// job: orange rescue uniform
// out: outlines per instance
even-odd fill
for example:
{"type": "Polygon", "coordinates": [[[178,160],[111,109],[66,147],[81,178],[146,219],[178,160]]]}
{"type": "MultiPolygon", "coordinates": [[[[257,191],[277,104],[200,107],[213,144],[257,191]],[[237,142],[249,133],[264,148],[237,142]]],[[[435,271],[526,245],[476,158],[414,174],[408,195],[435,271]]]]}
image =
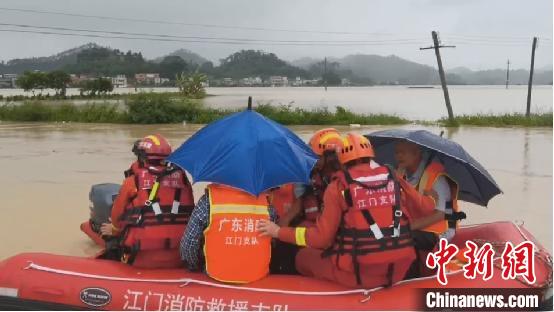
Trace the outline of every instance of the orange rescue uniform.
{"type": "MultiPolygon", "coordinates": [[[[296,257],[296,268],[301,274],[337,282],[350,287],[359,287],[356,276],[353,272],[340,269],[336,262],[334,257],[322,257],[322,252],[334,244],[343,215],[349,208],[342,194],[349,187],[343,183],[344,179],[335,178],[328,186],[324,195],[324,208],[321,215],[316,221],[315,226],[304,228],[299,228],[284,227],[279,230],[279,240],[308,247],[299,251],[296,257]]],[[[389,284],[390,280],[395,282],[403,278],[410,265],[416,257],[415,251],[412,247],[403,251],[405,255],[399,260],[394,263],[395,267],[405,268],[405,270],[395,270],[393,276],[387,276],[389,263],[367,265],[362,263],[360,269],[361,287],[371,288],[389,284]]],[[[433,211],[435,203],[432,197],[419,194],[409,183],[397,176],[397,179],[401,189],[401,209],[405,217],[409,220],[427,215],[433,211]]],[[[352,167],[351,170],[364,170],[370,164],[359,164],[352,167]]]]}
{"type": "Polygon", "coordinates": [[[269,272],[269,266],[271,255],[271,237],[260,237],[256,229],[260,220],[269,220],[269,205],[267,195],[263,193],[257,197],[243,191],[223,185],[211,184],[208,188],[210,204],[210,214],[208,226],[204,232],[205,243],[204,251],[207,274],[214,279],[225,282],[234,283],[249,283],[265,277],[269,272]]]}

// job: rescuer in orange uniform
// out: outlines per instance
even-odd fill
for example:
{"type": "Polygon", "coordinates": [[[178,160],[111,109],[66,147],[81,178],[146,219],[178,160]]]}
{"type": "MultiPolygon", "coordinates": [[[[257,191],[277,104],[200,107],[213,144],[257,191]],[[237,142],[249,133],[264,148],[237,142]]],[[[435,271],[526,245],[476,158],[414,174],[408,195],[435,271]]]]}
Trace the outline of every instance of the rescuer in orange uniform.
{"type": "Polygon", "coordinates": [[[363,136],[350,133],[343,139],[343,146],[337,150],[340,162],[346,168],[337,174],[324,193],[324,209],[312,227],[280,227],[272,222],[261,221],[259,230],[262,234],[277,238],[283,241],[306,247],[298,252],[296,259],[297,270],[303,275],[334,281],[347,286],[371,288],[379,286],[388,286],[402,279],[416,256],[412,243],[410,225],[412,218],[429,214],[434,207],[434,197],[427,195],[421,195],[408,183],[397,176],[390,168],[379,165],[372,161],[374,153],[369,141],[363,136]]]}
{"type": "MultiPolygon", "coordinates": [[[[314,167],[311,173],[311,182],[309,185],[299,184],[286,184],[277,189],[272,191],[270,196],[271,202],[279,217],[279,226],[313,225],[320,213],[323,207],[323,196],[325,189],[330,182],[333,174],[341,168],[335,152],[336,146],[341,144],[342,140],[337,130],[333,128],[326,128],[317,131],[309,140],[309,144],[313,151],[319,158],[314,167]]],[[[295,245],[279,241],[273,245],[271,264],[271,272],[274,274],[296,274],[298,273],[295,267],[295,257],[299,247],[295,245]]]]}
{"type": "Polygon", "coordinates": [[[279,224],[283,226],[296,225],[300,223],[305,225],[312,224],[321,212],[323,204],[323,195],[327,186],[330,182],[332,176],[340,167],[335,150],[335,146],[341,142],[340,135],[336,129],[332,128],[324,128],[316,132],[308,142],[313,151],[319,158],[314,167],[311,174],[311,185],[295,184],[291,184],[283,186],[278,190],[273,192],[273,199],[272,204],[276,209],[280,219],[279,224]]]}
{"type": "Polygon", "coordinates": [[[164,160],[171,152],[171,147],[167,140],[160,135],[149,135],[134,144],[133,152],[138,156],[138,161],[132,164],[130,169],[126,173],[126,177],[118,195],[114,202],[111,213],[111,223],[106,223],[101,226],[101,235],[118,237],[118,246],[122,261],[140,267],[154,268],[175,267],[182,265],[179,257],[178,246],[186,223],[194,205],[194,201],[191,186],[184,172],[178,168],[166,166],[164,160]]]}
{"type": "Polygon", "coordinates": [[[241,190],[221,184],[210,184],[194,209],[181,241],[180,250],[181,258],[189,270],[194,271],[204,268],[209,277],[219,281],[231,283],[249,283],[265,277],[269,272],[271,253],[271,239],[267,237],[261,237],[256,230],[258,224],[264,220],[275,220],[275,211],[269,206],[268,197],[265,193],[255,196],[241,190]]]}

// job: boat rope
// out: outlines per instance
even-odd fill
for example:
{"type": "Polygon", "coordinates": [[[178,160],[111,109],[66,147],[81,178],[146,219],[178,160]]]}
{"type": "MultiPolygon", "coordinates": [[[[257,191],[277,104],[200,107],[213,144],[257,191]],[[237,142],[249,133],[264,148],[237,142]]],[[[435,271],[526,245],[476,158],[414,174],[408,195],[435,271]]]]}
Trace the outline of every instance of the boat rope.
{"type": "Polygon", "coordinates": [[[23,269],[30,269],[57,274],[112,281],[136,282],[159,283],[167,283],[180,284],[179,287],[184,287],[193,284],[219,288],[257,292],[266,293],[272,293],[290,295],[315,296],[334,296],[360,294],[365,297],[360,302],[365,302],[369,300],[369,294],[375,291],[382,289],[384,287],[379,287],[371,289],[356,289],[337,291],[302,291],[264,288],[246,287],[225,284],[221,284],[214,282],[205,281],[188,278],[174,279],[145,279],[109,276],[70,271],[43,266],[31,262],[23,269]]]}

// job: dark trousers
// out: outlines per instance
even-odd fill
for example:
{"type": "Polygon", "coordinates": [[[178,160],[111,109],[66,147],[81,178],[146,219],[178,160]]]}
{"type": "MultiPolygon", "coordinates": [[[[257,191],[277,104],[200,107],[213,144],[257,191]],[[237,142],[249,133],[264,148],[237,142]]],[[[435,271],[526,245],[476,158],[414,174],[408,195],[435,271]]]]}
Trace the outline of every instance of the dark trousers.
{"type": "Polygon", "coordinates": [[[438,242],[438,236],[433,233],[421,231],[412,231],[412,237],[415,245],[414,246],[416,250],[417,256],[416,260],[411,264],[410,268],[407,273],[405,279],[409,279],[413,278],[422,277],[427,270],[424,269],[426,258],[428,253],[434,249],[438,242]]]}
{"type": "Polygon", "coordinates": [[[295,267],[295,261],[296,255],[300,247],[292,244],[286,243],[277,240],[273,240],[270,267],[270,274],[299,274],[295,267]]]}

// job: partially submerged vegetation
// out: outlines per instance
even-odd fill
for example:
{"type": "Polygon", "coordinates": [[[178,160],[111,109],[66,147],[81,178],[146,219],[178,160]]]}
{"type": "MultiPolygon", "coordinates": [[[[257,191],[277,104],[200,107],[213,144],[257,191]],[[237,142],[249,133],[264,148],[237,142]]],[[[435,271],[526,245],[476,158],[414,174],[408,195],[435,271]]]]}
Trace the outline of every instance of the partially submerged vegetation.
{"type": "Polygon", "coordinates": [[[256,107],[256,111],[265,116],[282,124],[289,125],[346,125],[351,124],[374,125],[391,125],[406,124],[410,121],[397,116],[381,114],[357,114],[337,105],[335,113],[326,108],[317,108],[309,110],[296,107],[296,109],[288,105],[283,105],[275,106],[268,104],[263,104],[256,107]]]}
{"type": "Polygon", "coordinates": [[[553,124],[553,112],[548,112],[546,113],[531,114],[528,118],[523,114],[516,113],[497,115],[488,114],[466,115],[459,116],[455,118],[453,123],[447,119],[442,119],[438,122],[445,126],[456,126],[465,125],[489,127],[505,127],[512,126],[535,127],[548,127],[552,128],[553,124]]]}
{"type": "MultiPolygon", "coordinates": [[[[151,124],[176,123],[185,123],[206,124],[243,109],[218,109],[206,107],[198,100],[186,98],[182,94],[168,93],[140,93],[122,98],[120,104],[115,104],[107,102],[78,105],[64,102],[58,103],[51,101],[30,100],[19,104],[9,103],[0,105],[0,120],[15,121],[78,122],[151,124]]],[[[350,124],[373,125],[397,125],[406,124],[412,122],[397,116],[381,114],[357,114],[339,106],[333,111],[326,108],[305,109],[286,105],[273,105],[265,103],[257,105],[255,110],[261,114],[284,125],[346,125],[350,124]]],[[[456,117],[453,123],[444,118],[436,122],[444,126],[452,126],[465,125],[498,127],[503,126],[552,127],[552,112],[532,115],[528,118],[521,114],[489,115],[462,116],[456,117]]],[[[425,125],[430,122],[420,122],[425,125]]]]}
{"type": "MultiPolygon", "coordinates": [[[[124,105],[120,106],[108,103],[77,105],[67,103],[61,104],[47,104],[42,101],[26,101],[21,104],[5,104],[0,107],[0,120],[19,121],[58,121],[120,123],[152,124],[157,123],[179,123],[184,122],[202,124],[211,122],[225,116],[239,111],[239,109],[216,109],[203,106],[200,101],[163,93],[143,93],[123,98],[124,105]]],[[[335,113],[325,108],[319,108],[311,110],[282,105],[278,106],[273,106],[269,104],[262,104],[256,107],[256,111],[269,118],[286,125],[325,125],[370,124],[405,124],[409,121],[396,116],[377,114],[379,115],[370,115],[356,114],[341,107],[337,107],[335,113]]]]}
{"type": "Polygon", "coordinates": [[[53,122],[61,121],[82,122],[111,123],[121,123],[127,121],[125,114],[118,109],[117,105],[103,104],[87,104],[78,106],[71,104],[51,105],[38,101],[27,101],[20,105],[6,104],[0,106],[0,119],[3,120],[15,121],[36,122],[40,121],[53,122]]]}

